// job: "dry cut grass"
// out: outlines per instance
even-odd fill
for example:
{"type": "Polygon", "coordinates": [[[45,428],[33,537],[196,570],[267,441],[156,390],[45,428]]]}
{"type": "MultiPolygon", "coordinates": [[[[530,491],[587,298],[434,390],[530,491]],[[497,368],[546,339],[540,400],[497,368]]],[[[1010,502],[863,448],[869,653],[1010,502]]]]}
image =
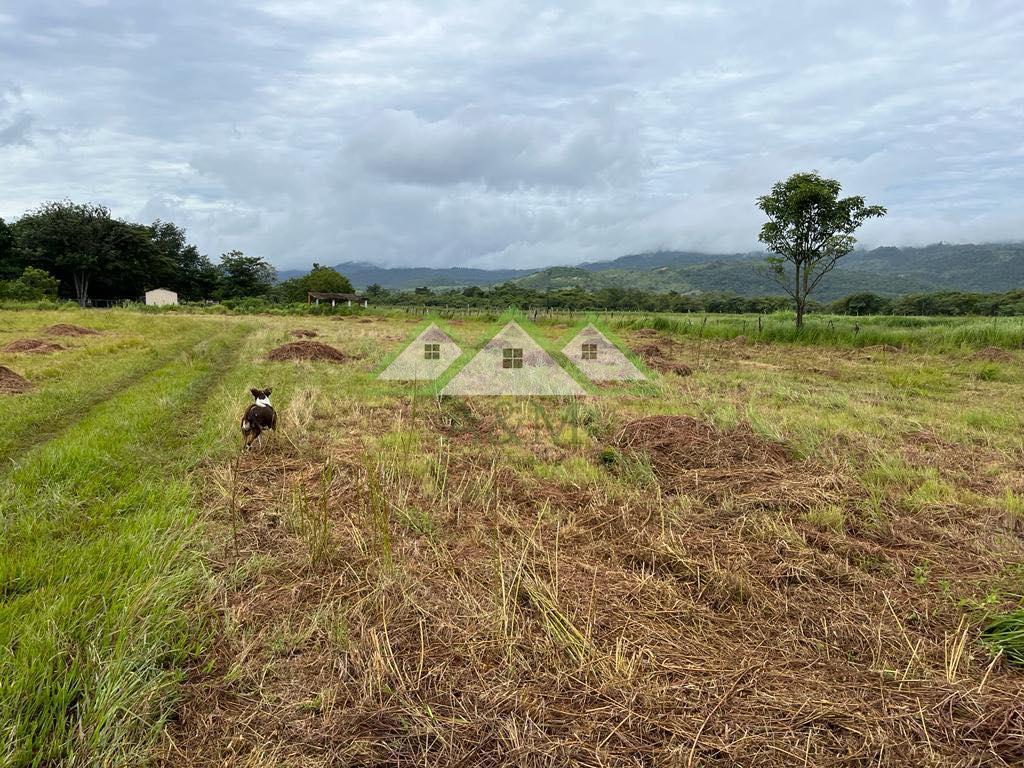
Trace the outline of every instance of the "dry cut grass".
{"type": "Polygon", "coordinates": [[[956,597],[986,590],[1007,561],[1022,561],[1024,544],[984,508],[907,507],[885,494],[875,499],[839,466],[794,459],[790,450],[741,427],[723,431],[695,418],[646,417],[609,430],[616,458],[604,469],[588,445],[564,444],[522,427],[515,445],[464,437],[487,423],[485,405],[369,410],[347,401],[321,417],[319,428],[284,434],[267,450],[211,469],[210,515],[220,544],[210,555],[218,579],[213,656],[194,672],[179,719],[169,730],[160,761],[167,766],[486,765],[562,766],[1017,765],[1024,761],[1024,702],[1020,674],[977,644],[977,628],[956,597]],[[536,464],[536,443],[546,440],[546,465],[536,464]],[[651,472],[626,471],[632,462],[646,462],[651,472]],[[556,474],[567,463],[581,471],[556,474]]]}

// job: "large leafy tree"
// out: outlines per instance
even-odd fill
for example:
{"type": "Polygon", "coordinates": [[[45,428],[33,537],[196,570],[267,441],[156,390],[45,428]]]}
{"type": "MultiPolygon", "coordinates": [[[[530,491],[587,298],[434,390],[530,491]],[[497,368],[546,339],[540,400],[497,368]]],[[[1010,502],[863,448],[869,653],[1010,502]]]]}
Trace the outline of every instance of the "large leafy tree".
{"type": "Polygon", "coordinates": [[[314,263],[310,272],[305,275],[285,281],[279,287],[279,293],[285,302],[306,302],[308,292],[337,293],[353,293],[354,289],[350,281],[334,269],[314,263]]]}
{"type": "Polygon", "coordinates": [[[794,301],[797,327],[802,327],[809,296],[840,259],[852,251],[856,242],[853,234],[867,219],[883,216],[887,210],[881,205],[867,205],[862,196],[840,197],[841,185],[838,181],[824,178],[813,172],[802,172],[774,185],[770,194],[758,198],[758,206],[770,219],[762,227],[759,239],[773,253],[766,258],[768,271],[794,301]]]}
{"type": "Polygon", "coordinates": [[[16,278],[22,267],[17,257],[14,234],[13,229],[0,218],[0,280],[16,278]]]}
{"type": "Polygon", "coordinates": [[[111,218],[107,209],[100,205],[74,203],[70,201],[47,202],[18,220],[14,227],[17,247],[27,264],[48,271],[62,281],[73,286],[74,296],[83,307],[88,301],[91,280],[96,273],[106,268],[111,246],[110,237],[111,218]]]}
{"type": "Polygon", "coordinates": [[[270,264],[257,256],[248,256],[236,249],[222,255],[219,267],[220,275],[220,286],[218,291],[220,298],[241,298],[266,296],[272,290],[276,276],[276,269],[270,264]]]}

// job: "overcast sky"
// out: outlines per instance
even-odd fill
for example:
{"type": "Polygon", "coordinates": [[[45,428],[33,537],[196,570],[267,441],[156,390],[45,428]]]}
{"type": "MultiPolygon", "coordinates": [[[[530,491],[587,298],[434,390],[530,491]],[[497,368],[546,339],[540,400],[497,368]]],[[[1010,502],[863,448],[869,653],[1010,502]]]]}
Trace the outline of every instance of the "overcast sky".
{"type": "Polygon", "coordinates": [[[537,266],[599,259],[659,248],[727,251],[756,249],[761,216],[753,200],[791,172],[814,169],[842,180],[846,191],[888,206],[889,216],[862,229],[862,245],[1024,240],[1024,4],[1017,0],[796,1],[732,0],[684,3],[611,0],[585,3],[510,2],[329,2],[322,0],[119,2],[60,0],[0,0],[0,217],[10,220],[50,198],[99,202],[129,220],[169,219],[188,228],[190,239],[213,257],[234,247],[267,258],[282,269],[357,259],[392,265],[537,266]]]}

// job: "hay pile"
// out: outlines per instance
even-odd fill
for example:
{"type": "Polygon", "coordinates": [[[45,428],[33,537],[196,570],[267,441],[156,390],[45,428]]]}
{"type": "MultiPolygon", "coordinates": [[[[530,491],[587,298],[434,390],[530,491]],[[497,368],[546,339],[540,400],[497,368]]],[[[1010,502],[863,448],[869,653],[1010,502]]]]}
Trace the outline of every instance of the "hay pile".
{"type": "Polygon", "coordinates": [[[44,334],[55,336],[75,336],[98,335],[98,331],[88,328],[71,324],[60,323],[41,329],[44,334]]]}
{"type": "Polygon", "coordinates": [[[65,349],[62,345],[45,341],[40,339],[20,339],[11,342],[1,349],[6,353],[28,353],[47,354],[65,349]]]}
{"type": "Polygon", "coordinates": [[[268,359],[272,361],[296,361],[300,360],[323,361],[342,363],[354,359],[334,347],[319,342],[311,341],[297,341],[284,344],[271,351],[268,355],[268,359]]]}
{"type": "Polygon", "coordinates": [[[4,366],[0,366],[0,394],[17,394],[29,391],[32,387],[31,383],[10,369],[4,366]]]}
{"type": "Polygon", "coordinates": [[[666,341],[655,344],[646,344],[634,349],[635,353],[641,357],[647,365],[662,373],[671,373],[681,376],[689,376],[694,372],[690,366],[672,359],[665,351],[666,341]]]}
{"type": "Polygon", "coordinates": [[[806,509],[838,500],[841,485],[837,477],[817,467],[794,461],[785,447],[756,435],[746,423],[725,431],[690,416],[652,416],[628,422],[614,438],[614,446],[625,454],[640,454],[649,458],[652,470],[665,491],[672,494],[686,494],[712,503],[730,499],[745,507],[806,509]]]}
{"type": "Polygon", "coordinates": [[[307,329],[303,329],[295,329],[290,332],[290,335],[297,338],[316,338],[319,334],[315,330],[307,329]]]}
{"type": "Polygon", "coordinates": [[[998,347],[988,346],[977,351],[972,355],[972,359],[977,361],[994,362],[1011,362],[1014,360],[1013,355],[1006,350],[998,347]]]}

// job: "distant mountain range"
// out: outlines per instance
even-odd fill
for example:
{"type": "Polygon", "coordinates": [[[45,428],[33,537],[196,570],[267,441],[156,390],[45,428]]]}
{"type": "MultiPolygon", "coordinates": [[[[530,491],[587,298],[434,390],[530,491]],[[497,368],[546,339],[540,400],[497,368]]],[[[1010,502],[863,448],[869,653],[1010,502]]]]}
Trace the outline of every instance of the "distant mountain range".
{"type": "MultiPolygon", "coordinates": [[[[363,262],[344,262],[334,267],[360,290],[374,283],[390,289],[412,289],[423,285],[435,289],[493,285],[509,281],[539,291],[578,287],[590,290],[611,287],[685,293],[730,292],[746,296],[782,294],[781,288],[757,267],[763,263],[764,253],[711,254],[682,251],[662,251],[624,256],[613,260],[537,270],[450,268],[386,268],[363,262]]],[[[1024,287],[1024,244],[941,244],[910,248],[886,247],[851,253],[819,287],[814,297],[825,302],[863,290],[887,295],[946,290],[995,292],[1024,287]]],[[[281,272],[280,279],[302,275],[301,270],[281,272]]]]}

